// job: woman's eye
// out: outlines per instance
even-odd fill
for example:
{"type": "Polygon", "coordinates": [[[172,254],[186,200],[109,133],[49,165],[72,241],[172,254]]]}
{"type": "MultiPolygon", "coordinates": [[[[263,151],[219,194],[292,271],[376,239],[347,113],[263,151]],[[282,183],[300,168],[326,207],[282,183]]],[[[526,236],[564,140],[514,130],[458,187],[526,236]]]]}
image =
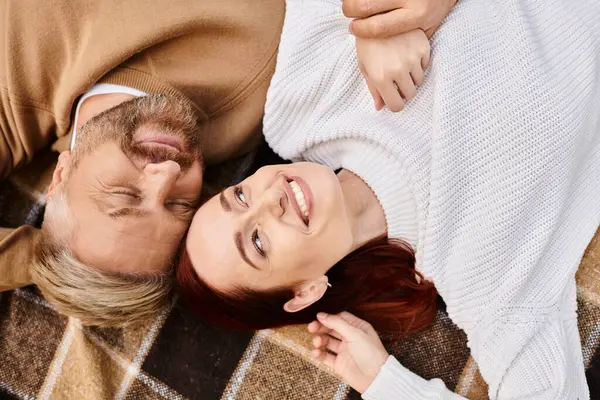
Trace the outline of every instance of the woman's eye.
{"type": "Polygon", "coordinates": [[[255,230],[252,235],[252,239],[253,245],[259,254],[264,257],[265,253],[263,245],[257,230],[255,230]]]}
{"type": "Polygon", "coordinates": [[[247,206],[248,204],[246,200],[245,196],[241,188],[240,187],[236,187],[234,190],[234,194],[240,202],[242,202],[244,206],[247,206]]]}

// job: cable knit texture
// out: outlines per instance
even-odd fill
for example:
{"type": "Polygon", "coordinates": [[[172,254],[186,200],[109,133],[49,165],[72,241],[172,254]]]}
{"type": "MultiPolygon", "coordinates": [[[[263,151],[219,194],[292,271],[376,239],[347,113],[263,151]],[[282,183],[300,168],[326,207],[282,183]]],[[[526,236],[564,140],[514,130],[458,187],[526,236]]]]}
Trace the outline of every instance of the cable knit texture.
{"type": "MultiPolygon", "coordinates": [[[[307,160],[353,171],[372,187],[384,208],[390,237],[405,238],[417,249],[417,268],[432,279],[446,303],[450,318],[468,334],[469,346],[493,399],[589,399],[576,321],[576,289],[574,275],[585,248],[600,223],[600,1],[584,0],[575,3],[557,0],[462,0],[432,40],[432,63],[416,98],[401,113],[377,112],[356,64],[355,39],[348,34],[348,21],[342,14],[340,0],[288,0],[277,68],[267,98],[264,133],[272,148],[283,157],[295,160],[307,160]]],[[[439,380],[425,381],[390,359],[364,395],[366,399],[443,399],[456,397],[439,380]]]]}

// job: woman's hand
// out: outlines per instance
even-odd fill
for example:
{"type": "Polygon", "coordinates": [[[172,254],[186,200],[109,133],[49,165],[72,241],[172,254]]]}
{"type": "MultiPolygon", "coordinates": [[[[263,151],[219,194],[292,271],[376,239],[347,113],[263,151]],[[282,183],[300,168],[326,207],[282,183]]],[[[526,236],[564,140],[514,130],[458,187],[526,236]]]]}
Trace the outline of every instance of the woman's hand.
{"type": "Polygon", "coordinates": [[[426,33],[428,38],[432,36],[455,5],[458,0],[343,0],[342,6],[344,14],[349,18],[355,19],[350,25],[350,30],[356,37],[371,38],[381,38],[393,36],[416,29],[421,29],[426,33]]]}
{"type": "Polygon", "coordinates": [[[424,72],[429,64],[430,56],[430,43],[422,30],[418,29],[397,36],[380,39],[370,39],[356,38],[356,45],[360,72],[365,76],[369,90],[374,100],[376,109],[381,110],[385,104],[392,112],[398,112],[404,108],[405,102],[413,98],[416,94],[416,87],[422,84],[424,77],[424,72]]]}
{"type": "Polygon", "coordinates": [[[388,358],[388,354],[373,327],[368,323],[347,312],[336,315],[321,313],[317,315],[317,320],[308,325],[308,329],[313,335],[313,344],[315,348],[312,352],[314,357],[332,369],[349,385],[359,392],[363,394],[375,379],[388,358]]]}

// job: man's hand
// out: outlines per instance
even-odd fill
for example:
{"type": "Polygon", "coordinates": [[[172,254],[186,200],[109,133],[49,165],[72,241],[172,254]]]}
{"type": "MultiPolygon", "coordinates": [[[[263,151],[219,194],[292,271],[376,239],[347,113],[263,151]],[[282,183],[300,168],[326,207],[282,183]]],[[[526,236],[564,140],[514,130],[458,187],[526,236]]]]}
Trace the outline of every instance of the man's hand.
{"type": "Polygon", "coordinates": [[[313,345],[315,349],[311,351],[315,358],[334,370],[335,373],[349,385],[359,392],[364,393],[375,379],[388,358],[388,354],[377,334],[371,325],[347,312],[336,315],[330,315],[321,313],[317,315],[318,320],[309,324],[308,329],[313,335],[313,345]]]}
{"type": "Polygon", "coordinates": [[[342,6],[344,14],[349,18],[356,19],[350,23],[350,30],[355,36],[365,38],[383,38],[418,29],[423,30],[430,39],[445,18],[459,0],[343,0],[342,6]]]}
{"type": "Polygon", "coordinates": [[[369,90],[374,100],[376,109],[381,110],[385,104],[390,111],[397,112],[404,108],[405,102],[413,98],[416,94],[416,87],[422,84],[424,79],[424,72],[429,64],[430,56],[430,44],[422,30],[418,29],[413,31],[392,37],[380,39],[370,39],[356,38],[356,44],[359,69],[366,79],[369,90]]]}

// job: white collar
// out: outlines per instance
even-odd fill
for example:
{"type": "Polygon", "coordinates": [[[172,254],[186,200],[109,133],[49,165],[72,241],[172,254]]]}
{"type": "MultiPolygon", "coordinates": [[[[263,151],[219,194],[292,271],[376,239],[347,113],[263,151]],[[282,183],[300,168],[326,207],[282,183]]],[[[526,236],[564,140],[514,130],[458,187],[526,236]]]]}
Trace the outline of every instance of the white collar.
{"type": "Polygon", "coordinates": [[[132,95],[136,97],[140,97],[147,96],[147,93],[136,89],[125,86],[110,84],[96,84],[79,99],[76,109],[75,117],[73,123],[73,132],[70,145],[70,151],[74,148],[76,140],[77,132],[77,124],[79,113],[80,108],[84,101],[88,98],[92,96],[104,94],[115,93],[121,93],[128,94],[132,95]]]}

